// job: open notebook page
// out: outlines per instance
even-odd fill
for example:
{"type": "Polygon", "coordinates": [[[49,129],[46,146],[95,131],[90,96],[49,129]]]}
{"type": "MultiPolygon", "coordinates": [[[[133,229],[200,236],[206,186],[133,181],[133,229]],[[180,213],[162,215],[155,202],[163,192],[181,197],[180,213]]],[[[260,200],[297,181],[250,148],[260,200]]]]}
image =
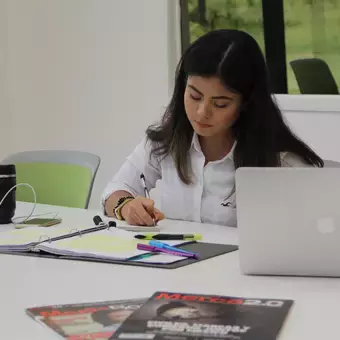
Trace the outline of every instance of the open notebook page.
{"type": "MultiPolygon", "coordinates": [[[[114,228],[110,229],[62,240],[49,243],[47,242],[41,244],[36,247],[36,249],[59,255],[79,257],[94,258],[114,260],[128,260],[129,258],[148,253],[147,251],[142,251],[137,249],[137,243],[148,243],[149,241],[138,240],[134,238],[132,233],[114,228]]],[[[183,257],[159,254],[149,258],[145,258],[145,262],[162,263],[171,263],[179,260],[183,260],[183,257]]],[[[184,242],[182,241],[173,241],[167,243],[174,245],[178,245],[184,242]]],[[[143,259],[139,261],[144,262],[143,259]]]]}
{"type": "Polygon", "coordinates": [[[4,232],[0,232],[0,250],[19,250],[27,250],[31,247],[38,242],[51,238],[75,232],[76,229],[80,230],[86,228],[65,228],[59,226],[55,227],[50,227],[46,228],[40,227],[29,227],[22,229],[16,229],[4,232]]]}

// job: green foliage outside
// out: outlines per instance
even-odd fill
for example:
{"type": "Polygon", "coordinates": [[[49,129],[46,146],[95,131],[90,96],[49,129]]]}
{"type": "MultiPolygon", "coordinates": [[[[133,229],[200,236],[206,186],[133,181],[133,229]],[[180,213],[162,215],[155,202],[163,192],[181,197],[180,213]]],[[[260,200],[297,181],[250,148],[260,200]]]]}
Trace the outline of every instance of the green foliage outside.
{"type": "MultiPolygon", "coordinates": [[[[323,59],[328,64],[339,87],[340,87],[340,0],[284,0],[286,49],[288,82],[289,93],[293,94],[300,93],[297,83],[289,62],[294,59],[310,57],[317,57],[323,59]]],[[[201,1],[201,7],[198,0],[188,0],[190,39],[191,43],[203,34],[211,30],[221,28],[234,28],[246,31],[256,39],[264,53],[264,44],[262,14],[262,0],[209,0],[201,1]],[[202,3],[206,5],[202,7],[202,3]]]]}

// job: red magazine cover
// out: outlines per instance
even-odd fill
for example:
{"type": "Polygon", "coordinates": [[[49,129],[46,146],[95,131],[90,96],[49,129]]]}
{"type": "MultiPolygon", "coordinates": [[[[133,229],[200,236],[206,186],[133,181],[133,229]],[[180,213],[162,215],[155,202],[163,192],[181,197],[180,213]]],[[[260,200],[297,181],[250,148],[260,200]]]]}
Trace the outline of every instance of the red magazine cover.
{"type": "Polygon", "coordinates": [[[146,299],[131,299],[127,300],[108,301],[91,303],[74,304],[47,306],[36,307],[26,309],[26,313],[38,322],[46,326],[54,331],[62,337],[69,340],[105,340],[109,339],[122,322],[134,311],[139,308],[146,299]]]}
{"type": "Polygon", "coordinates": [[[273,340],[277,338],[294,300],[253,298],[180,293],[176,292],[166,292],[158,291],[138,309],[127,318],[112,336],[111,339],[120,340],[225,340],[273,340]]]}

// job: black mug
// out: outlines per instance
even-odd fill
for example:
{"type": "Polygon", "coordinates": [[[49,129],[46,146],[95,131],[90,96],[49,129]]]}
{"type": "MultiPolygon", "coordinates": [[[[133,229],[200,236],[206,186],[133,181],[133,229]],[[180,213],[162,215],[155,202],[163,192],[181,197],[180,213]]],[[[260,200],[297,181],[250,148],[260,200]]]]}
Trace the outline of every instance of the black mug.
{"type": "Polygon", "coordinates": [[[0,224],[7,224],[12,223],[12,219],[15,213],[16,205],[16,188],[12,189],[16,184],[16,172],[15,165],[10,164],[8,165],[0,165],[0,202],[3,201],[0,205],[0,224]],[[7,197],[3,200],[3,199],[7,193],[7,197]]]}

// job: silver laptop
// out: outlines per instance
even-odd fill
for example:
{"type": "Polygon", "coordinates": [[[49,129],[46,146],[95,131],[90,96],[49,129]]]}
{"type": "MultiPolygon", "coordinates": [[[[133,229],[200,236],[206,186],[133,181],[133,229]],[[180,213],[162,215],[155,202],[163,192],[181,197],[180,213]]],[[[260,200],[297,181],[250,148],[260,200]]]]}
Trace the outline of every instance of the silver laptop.
{"type": "Polygon", "coordinates": [[[239,255],[241,272],[245,274],[276,275],[321,276],[329,276],[340,277],[340,168],[241,168],[236,171],[237,224],[239,236],[239,255]]]}

